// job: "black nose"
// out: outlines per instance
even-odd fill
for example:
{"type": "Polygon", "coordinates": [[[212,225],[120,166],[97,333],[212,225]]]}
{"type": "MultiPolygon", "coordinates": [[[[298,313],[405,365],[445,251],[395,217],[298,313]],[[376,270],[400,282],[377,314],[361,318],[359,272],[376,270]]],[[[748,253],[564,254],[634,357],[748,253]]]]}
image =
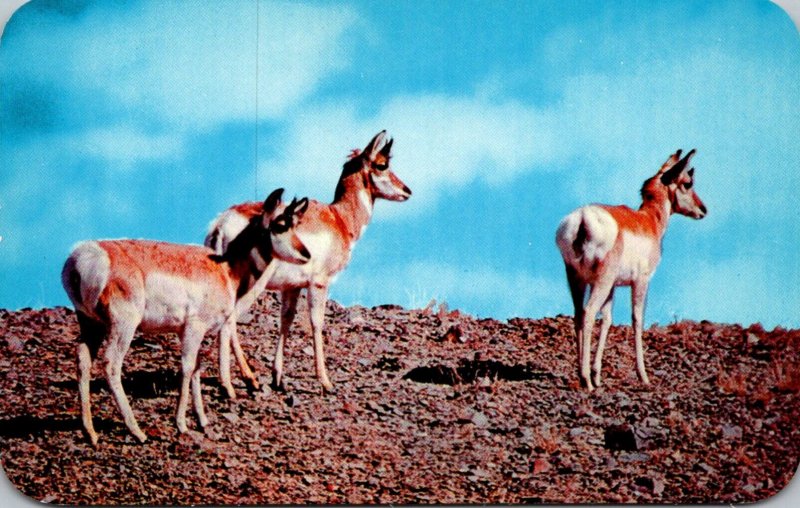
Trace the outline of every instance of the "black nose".
{"type": "Polygon", "coordinates": [[[403,188],[404,192],[408,194],[409,196],[413,193],[412,192],[408,187],[404,185],[403,188]]]}
{"type": "Polygon", "coordinates": [[[302,247],[299,252],[304,259],[309,260],[311,256],[309,252],[306,247],[302,247]]]}
{"type": "Polygon", "coordinates": [[[701,210],[704,215],[708,214],[707,213],[707,210],[705,205],[703,203],[700,207],[701,210]]]}

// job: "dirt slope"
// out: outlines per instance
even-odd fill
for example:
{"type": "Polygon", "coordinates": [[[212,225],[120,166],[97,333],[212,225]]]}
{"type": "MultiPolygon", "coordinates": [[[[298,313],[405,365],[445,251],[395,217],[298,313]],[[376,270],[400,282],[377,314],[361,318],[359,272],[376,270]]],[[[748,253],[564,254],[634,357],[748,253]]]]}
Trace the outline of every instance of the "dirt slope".
{"type": "Polygon", "coordinates": [[[329,304],[326,320],[328,367],[338,393],[324,396],[315,378],[304,302],[287,349],[287,393],[277,393],[267,387],[277,328],[278,300],[271,293],[262,298],[251,322],[239,326],[244,345],[266,388],[249,394],[237,380],[238,400],[224,399],[216,375],[216,339],[209,338],[204,348],[204,392],[211,423],[204,434],[177,435],[174,422],[179,366],[179,346],[173,335],[137,337],[125,364],[125,385],[140,423],[151,440],[137,445],[122,423],[102,377],[101,361],[94,367],[93,402],[101,444],[94,450],[80,431],[73,357],[77,325],[73,312],[63,308],[0,313],[0,454],[6,474],[25,494],[47,502],[75,504],[380,503],[661,502],[681,503],[744,502],[766,498],[783,488],[798,467],[800,441],[800,332],[689,322],[647,329],[645,337],[652,388],[644,389],[635,374],[630,327],[612,327],[605,359],[605,384],[593,395],[578,389],[571,318],[493,320],[477,319],[440,307],[414,311],[391,306],[370,309],[329,304]]]}

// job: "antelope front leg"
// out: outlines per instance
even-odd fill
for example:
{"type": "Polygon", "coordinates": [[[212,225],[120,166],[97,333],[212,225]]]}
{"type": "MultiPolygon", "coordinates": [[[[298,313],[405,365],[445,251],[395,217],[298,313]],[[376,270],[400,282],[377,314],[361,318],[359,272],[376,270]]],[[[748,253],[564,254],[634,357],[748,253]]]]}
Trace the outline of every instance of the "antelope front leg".
{"type": "Polygon", "coordinates": [[[200,427],[206,427],[208,423],[208,420],[204,410],[204,406],[202,398],[201,376],[204,368],[196,368],[191,378],[191,386],[193,399],[193,403],[200,427]]]}
{"type": "Polygon", "coordinates": [[[643,347],[643,324],[645,304],[648,286],[648,281],[636,283],[632,285],[631,293],[632,297],[632,323],[634,330],[634,335],[637,371],[640,379],[647,386],[650,382],[645,367],[643,347]]]}
{"type": "Polygon", "coordinates": [[[259,390],[260,385],[251,369],[250,368],[238,338],[238,334],[234,331],[231,337],[231,341],[236,359],[245,382],[249,384],[253,390],[259,390]]]}
{"type": "Polygon", "coordinates": [[[314,351],[317,376],[326,392],[333,392],[333,386],[328,377],[325,365],[324,344],[322,331],[323,329],[328,290],[327,286],[317,286],[313,284],[308,287],[309,301],[309,307],[314,343],[314,351]]]}
{"type": "MultiPolygon", "coordinates": [[[[205,332],[205,327],[196,324],[188,323],[185,326],[182,338],[182,353],[181,357],[182,373],[181,389],[176,414],[176,422],[179,432],[184,433],[188,431],[186,420],[186,413],[189,401],[190,385],[195,384],[194,390],[195,402],[201,397],[199,389],[199,374],[193,383],[197,368],[197,359],[200,348],[205,332]]],[[[201,426],[205,416],[201,400],[198,408],[197,404],[195,408],[201,418],[201,426]]]]}
{"type": "Polygon", "coordinates": [[[284,370],[284,352],[285,342],[288,337],[292,323],[296,313],[296,307],[300,292],[300,289],[290,289],[282,292],[281,301],[281,327],[273,367],[273,387],[277,389],[284,389],[284,384],[283,374],[284,370]]]}
{"type": "Polygon", "coordinates": [[[236,321],[233,315],[221,327],[219,341],[219,371],[221,384],[225,389],[229,398],[236,399],[236,394],[231,381],[230,364],[230,352],[232,340],[235,346],[238,345],[238,339],[236,336],[236,321]]]}

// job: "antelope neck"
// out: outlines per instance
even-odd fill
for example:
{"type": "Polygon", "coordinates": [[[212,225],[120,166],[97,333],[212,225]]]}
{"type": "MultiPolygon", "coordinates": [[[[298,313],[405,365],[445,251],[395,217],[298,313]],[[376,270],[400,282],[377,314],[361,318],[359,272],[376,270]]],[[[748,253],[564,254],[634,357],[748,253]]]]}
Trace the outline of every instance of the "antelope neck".
{"type": "Polygon", "coordinates": [[[340,182],[343,192],[339,192],[331,207],[338,216],[346,233],[351,240],[358,240],[371,219],[372,210],[374,203],[374,195],[362,174],[356,173],[343,178],[340,182]]]}
{"type": "Polygon", "coordinates": [[[251,223],[231,244],[221,261],[227,263],[229,274],[236,287],[237,300],[249,291],[260,277],[270,266],[272,259],[272,247],[269,232],[255,226],[251,223]]]}
{"type": "Polygon", "coordinates": [[[668,189],[662,184],[656,181],[658,177],[655,177],[645,182],[642,191],[642,196],[643,200],[638,212],[648,215],[654,222],[659,239],[662,238],[666,230],[672,210],[671,200],[668,189]]]}

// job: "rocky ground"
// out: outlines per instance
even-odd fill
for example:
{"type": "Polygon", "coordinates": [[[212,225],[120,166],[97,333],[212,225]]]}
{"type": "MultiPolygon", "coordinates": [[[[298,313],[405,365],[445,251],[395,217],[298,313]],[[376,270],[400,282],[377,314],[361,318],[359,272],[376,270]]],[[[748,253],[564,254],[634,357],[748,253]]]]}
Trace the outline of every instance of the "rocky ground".
{"type": "Polygon", "coordinates": [[[800,332],[686,321],[645,330],[646,354],[653,386],[645,389],[636,378],[630,327],[612,327],[604,370],[604,385],[592,395],[578,388],[571,317],[500,320],[478,319],[434,305],[416,311],[388,305],[371,309],[329,304],[326,320],[328,368],[338,392],[324,396],[314,375],[304,302],[287,348],[287,392],[269,390],[269,372],[278,326],[276,297],[267,293],[249,323],[239,325],[244,344],[265,388],[251,393],[237,380],[238,400],[224,398],[216,374],[216,340],[208,339],[204,351],[204,394],[211,423],[205,431],[178,435],[173,421],[179,378],[179,346],[174,335],[138,336],[125,362],[125,386],[149,442],[139,445],[123,426],[96,361],[92,393],[100,444],[94,449],[80,430],[74,352],[77,323],[72,311],[62,308],[0,313],[0,454],[6,474],[22,492],[42,502],[78,504],[459,503],[530,503],[547,502],[740,503],[767,498],[784,487],[798,468],[800,440],[800,332]]]}

